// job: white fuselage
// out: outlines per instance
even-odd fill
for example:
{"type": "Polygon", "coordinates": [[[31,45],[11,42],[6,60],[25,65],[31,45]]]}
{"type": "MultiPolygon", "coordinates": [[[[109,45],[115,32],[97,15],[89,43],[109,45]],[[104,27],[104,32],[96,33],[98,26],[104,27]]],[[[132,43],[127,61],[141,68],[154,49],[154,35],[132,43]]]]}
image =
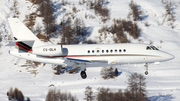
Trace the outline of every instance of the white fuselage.
{"type": "MultiPolygon", "coordinates": [[[[10,51],[10,55],[11,54],[17,57],[25,59],[39,62],[46,63],[61,65],[66,65],[70,66],[74,64],[68,63],[66,63],[65,60],[70,59],[69,61],[74,61],[78,60],[78,61],[83,63],[87,61],[93,61],[88,63],[86,63],[85,66],[88,67],[92,67],[105,66],[121,64],[132,64],[137,63],[135,64],[142,63],[150,63],[157,62],[166,61],[174,58],[174,56],[168,53],[158,50],[151,48],[152,49],[147,49],[148,46],[152,46],[151,45],[143,44],[135,44],[130,43],[126,44],[95,44],[75,45],[62,45],[62,54],[55,56],[44,56],[31,53],[23,52],[24,51],[20,52],[21,51],[17,49],[10,51]]],[[[57,46],[54,45],[53,45],[53,49],[57,46]]],[[[56,45],[58,46],[56,47],[60,47],[60,45],[56,45]]],[[[54,50],[50,50],[53,51],[55,51],[54,50]]]]}

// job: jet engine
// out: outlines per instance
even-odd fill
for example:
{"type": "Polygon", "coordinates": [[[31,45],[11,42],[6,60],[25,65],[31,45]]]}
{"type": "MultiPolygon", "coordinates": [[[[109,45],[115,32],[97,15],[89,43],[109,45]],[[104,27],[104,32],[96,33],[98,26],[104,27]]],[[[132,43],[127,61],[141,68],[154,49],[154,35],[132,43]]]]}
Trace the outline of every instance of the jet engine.
{"type": "Polygon", "coordinates": [[[47,46],[36,47],[32,49],[32,53],[37,55],[48,56],[59,56],[63,54],[62,49],[62,44],[61,46],[59,45],[45,45],[47,46]]]}

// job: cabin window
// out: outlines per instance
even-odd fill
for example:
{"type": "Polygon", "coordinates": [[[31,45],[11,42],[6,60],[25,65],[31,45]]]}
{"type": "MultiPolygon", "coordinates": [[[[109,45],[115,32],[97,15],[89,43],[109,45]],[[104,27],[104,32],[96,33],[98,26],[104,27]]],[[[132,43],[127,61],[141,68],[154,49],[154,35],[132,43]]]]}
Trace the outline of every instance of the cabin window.
{"type": "Polygon", "coordinates": [[[88,53],[90,53],[90,50],[88,50],[88,53]]]}
{"type": "Polygon", "coordinates": [[[92,53],[94,53],[94,50],[92,50],[92,53]]]}
{"type": "Polygon", "coordinates": [[[99,53],[99,50],[97,50],[97,53],[99,53]]]}
{"type": "Polygon", "coordinates": [[[102,50],[102,53],[104,53],[104,50],[102,50]]]}
{"type": "Polygon", "coordinates": [[[116,52],[117,52],[116,48],[115,51],[116,52]]]}
{"type": "Polygon", "coordinates": [[[109,51],[112,53],[113,51],[114,50],[109,51]]]}
{"type": "Polygon", "coordinates": [[[122,50],[125,52],[126,52],[126,49],[122,50]]]}
{"type": "Polygon", "coordinates": [[[119,52],[121,52],[121,49],[119,49],[119,52]]]}
{"type": "Polygon", "coordinates": [[[106,50],[107,53],[110,51],[106,50]]]}

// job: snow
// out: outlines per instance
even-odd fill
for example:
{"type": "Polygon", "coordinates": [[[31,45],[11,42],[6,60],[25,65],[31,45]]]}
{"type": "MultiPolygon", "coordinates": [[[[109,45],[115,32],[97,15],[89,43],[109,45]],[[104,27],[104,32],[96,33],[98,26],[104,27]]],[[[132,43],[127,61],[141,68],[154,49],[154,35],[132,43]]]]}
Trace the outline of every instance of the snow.
{"type": "MultiPolygon", "coordinates": [[[[51,65],[47,63],[44,67],[42,64],[36,68],[27,70],[26,67],[22,67],[26,62],[26,60],[16,58],[8,54],[8,51],[13,49],[15,47],[5,47],[7,38],[5,35],[12,33],[7,22],[7,18],[13,15],[12,14],[10,9],[12,6],[14,0],[0,0],[0,24],[3,23],[7,29],[7,31],[5,31],[2,26],[0,29],[3,39],[2,45],[0,49],[0,79],[1,83],[0,90],[0,100],[3,101],[7,100],[6,94],[10,87],[17,88],[22,91],[25,97],[29,97],[33,101],[44,101],[47,93],[49,89],[54,87],[49,87],[52,83],[56,89],[61,89],[61,91],[65,91],[70,92],[74,95],[76,95],[79,100],[83,100],[85,88],[88,86],[92,87],[95,92],[98,87],[108,87],[115,91],[119,89],[125,90],[127,86],[127,79],[129,75],[135,72],[140,73],[144,75],[144,69],[143,64],[130,64],[113,67],[118,69],[121,75],[116,78],[108,80],[103,80],[100,75],[101,67],[92,68],[94,67],[87,68],[87,79],[81,79],[79,73],[75,74],[69,74],[65,73],[61,75],[55,75],[51,65]],[[37,70],[37,75],[29,73],[28,71],[37,70]]],[[[176,21],[172,24],[176,27],[172,29],[169,25],[170,22],[166,19],[164,23],[162,24],[166,10],[165,9],[166,2],[170,0],[164,0],[164,3],[162,5],[161,0],[134,0],[143,12],[143,20],[136,22],[141,29],[141,35],[139,38],[145,43],[149,43],[151,40],[155,46],[159,47],[161,51],[162,50],[172,54],[176,57],[172,61],[163,62],[159,65],[151,64],[149,66],[149,75],[146,76],[148,96],[150,100],[155,101],[162,101],[166,100],[179,101],[180,99],[180,58],[180,19],[180,5],[179,0],[171,0],[172,4],[172,7],[176,21]],[[147,28],[144,24],[147,20],[149,24],[147,28]],[[162,43],[159,41],[162,40],[162,43]]],[[[72,4],[74,3],[78,10],[81,10],[74,16],[83,18],[87,28],[90,35],[87,39],[95,40],[99,43],[98,38],[100,34],[98,31],[101,27],[105,25],[110,26],[113,22],[112,20],[115,18],[127,19],[127,16],[130,10],[129,5],[130,0],[107,0],[110,1],[106,5],[110,11],[110,20],[105,23],[100,21],[100,16],[94,14],[94,10],[90,9],[86,9],[86,4],[79,5],[79,0],[68,0],[72,4]],[[89,18],[90,15],[94,15],[95,19],[89,18]],[[89,16],[85,20],[85,13],[89,16]]],[[[26,15],[36,10],[36,5],[32,5],[29,1],[23,0],[18,0],[19,4],[20,14],[20,20],[23,21],[26,15]]],[[[55,13],[57,17],[56,23],[60,23],[64,15],[68,12],[72,12],[72,5],[64,6],[60,5],[61,1],[53,0],[53,3],[57,9],[55,13]],[[67,8],[64,12],[63,8],[67,8]]],[[[112,36],[110,33],[105,39],[102,35],[102,43],[113,43],[112,36]]],[[[39,23],[42,27],[42,19],[38,17],[35,24],[39,23]]],[[[138,40],[137,39],[133,39],[132,42],[137,44],[138,40]]],[[[58,39],[52,39],[57,41],[58,39]]]]}

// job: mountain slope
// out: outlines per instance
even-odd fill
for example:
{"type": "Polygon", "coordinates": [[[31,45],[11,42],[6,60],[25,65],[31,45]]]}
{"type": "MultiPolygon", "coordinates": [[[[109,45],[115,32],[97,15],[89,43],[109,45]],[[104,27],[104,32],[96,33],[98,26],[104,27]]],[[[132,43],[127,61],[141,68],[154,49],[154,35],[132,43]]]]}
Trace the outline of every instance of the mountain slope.
{"type": "MultiPolygon", "coordinates": [[[[61,75],[54,75],[51,65],[47,64],[44,67],[43,63],[36,68],[29,68],[22,66],[27,63],[26,60],[16,58],[8,54],[8,51],[15,47],[5,47],[6,41],[11,31],[7,22],[8,17],[13,16],[10,9],[13,4],[13,0],[0,0],[0,23],[6,27],[0,27],[1,34],[3,38],[3,42],[1,42],[2,45],[0,49],[0,67],[0,80],[2,85],[0,88],[0,101],[8,100],[6,94],[10,87],[16,87],[21,90],[26,97],[30,97],[32,101],[36,100],[40,101],[44,101],[44,100],[49,89],[52,83],[57,89],[61,89],[63,91],[67,91],[72,93],[72,95],[76,95],[78,99],[83,100],[84,96],[85,87],[91,86],[95,92],[98,87],[108,87],[115,91],[119,89],[125,90],[127,86],[127,79],[129,75],[135,72],[139,73],[144,74],[144,69],[143,64],[123,65],[119,66],[115,66],[121,74],[117,78],[108,80],[103,80],[100,75],[101,67],[93,68],[87,68],[87,72],[88,76],[86,80],[81,79],[80,74],[69,74],[65,73],[61,75]]],[[[134,39],[130,36],[127,37],[134,43],[148,43],[152,42],[152,44],[158,47],[162,50],[172,54],[176,57],[172,61],[163,62],[159,65],[151,64],[149,66],[149,74],[150,75],[146,76],[148,96],[150,100],[155,101],[162,101],[166,100],[179,101],[180,99],[180,79],[180,53],[180,24],[180,5],[178,0],[171,0],[172,4],[171,9],[173,9],[173,12],[175,20],[173,23],[174,28],[172,30],[171,22],[165,16],[166,11],[165,7],[169,0],[163,0],[164,2],[162,4],[161,0],[134,0],[142,11],[143,21],[137,21],[138,26],[141,28],[141,34],[139,39],[134,39]],[[144,26],[147,21],[148,23],[148,27],[144,26]]],[[[100,43],[98,38],[100,34],[98,31],[103,25],[112,26],[114,18],[118,18],[127,19],[127,16],[130,10],[129,6],[130,0],[123,1],[115,0],[109,0],[109,3],[105,4],[109,8],[110,19],[105,24],[101,20],[101,16],[95,14],[93,9],[86,9],[86,3],[79,6],[79,0],[67,0],[72,4],[65,6],[61,5],[61,1],[53,0],[53,4],[57,9],[55,13],[56,17],[56,23],[60,23],[62,20],[64,15],[69,12],[72,12],[73,2],[79,12],[74,14],[75,17],[83,18],[89,33],[88,39],[94,40],[100,43]],[[85,16],[87,12],[88,18],[86,20],[85,16]],[[96,18],[90,18],[89,16],[93,16],[96,18]],[[65,11],[62,9],[66,9],[65,11]]],[[[32,5],[29,1],[20,0],[18,1],[19,5],[20,15],[19,19],[22,21],[25,19],[25,15],[35,11],[36,5],[32,5]]],[[[102,38],[102,43],[114,43],[112,37],[114,36],[110,33],[104,38],[102,38]]],[[[36,24],[38,23],[42,25],[42,18],[36,18],[36,24]]],[[[59,39],[53,38],[50,40],[54,43],[58,43],[59,39]]]]}

